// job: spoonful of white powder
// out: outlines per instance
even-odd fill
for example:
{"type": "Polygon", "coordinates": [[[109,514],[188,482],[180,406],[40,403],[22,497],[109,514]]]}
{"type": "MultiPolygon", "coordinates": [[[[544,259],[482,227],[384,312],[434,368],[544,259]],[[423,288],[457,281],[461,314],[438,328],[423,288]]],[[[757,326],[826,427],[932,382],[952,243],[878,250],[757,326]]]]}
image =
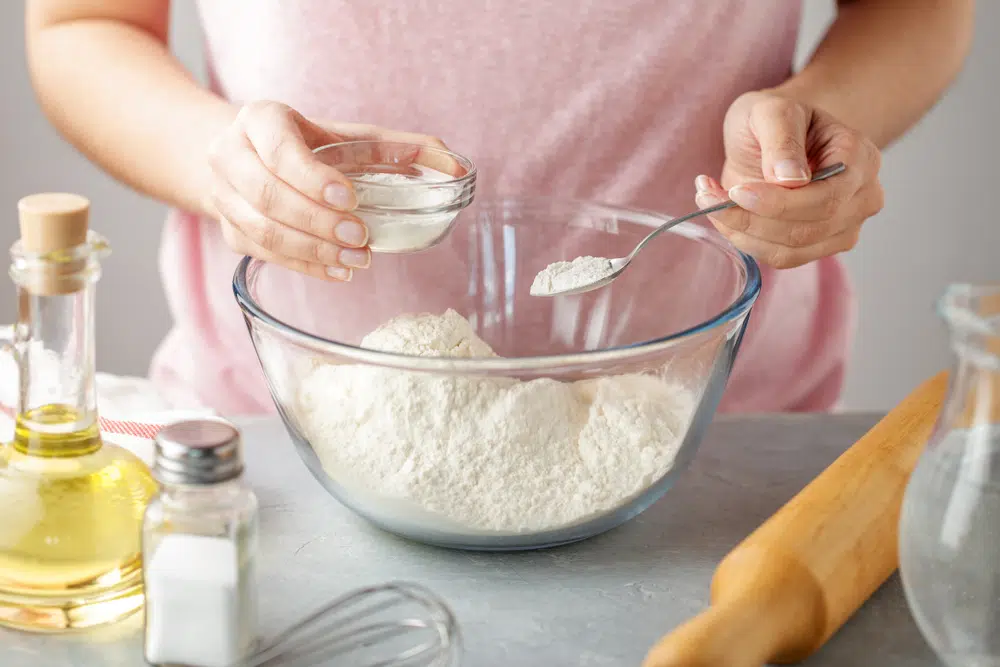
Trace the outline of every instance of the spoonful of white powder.
{"type": "Polygon", "coordinates": [[[615,269],[611,260],[603,257],[583,256],[569,261],[561,261],[551,264],[537,274],[530,288],[530,294],[534,296],[548,296],[558,294],[574,293],[582,287],[587,287],[597,284],[614,275],[615,269]]]}
{"type": "MultiPolygon", "coordinates": [[[[649,241],[664,232],[686,221],[694,218],[737,206],[733,200],[729,200],[670,220],[653,230],[637,244],[630,254],[624,257],[610,259],[601,257],[584,256],[575,258],[571,261],[562,261],[551,264],[537,274],[530,288],[530,294],[534,296],[552,296],[577,294],[597,289],[606,286],[620,275],[649,241]]],[[[811,182],[821,181],[843,172],[845,168],[844,163],[836,163],[813,173],[811,182]]]]}

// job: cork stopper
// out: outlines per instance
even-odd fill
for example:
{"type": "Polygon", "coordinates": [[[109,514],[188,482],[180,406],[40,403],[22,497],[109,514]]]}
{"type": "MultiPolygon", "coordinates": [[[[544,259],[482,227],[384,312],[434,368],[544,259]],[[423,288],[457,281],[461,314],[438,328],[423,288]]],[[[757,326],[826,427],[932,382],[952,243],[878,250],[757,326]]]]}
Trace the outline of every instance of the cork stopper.
{"type": "MultiPolygon", "coordinates": [[[[79,195],[67,193],[40,193],[24,197],[18,203],[21,249],[28,253],[44,254],[67,250],[86,243],[88,230],[90,201],[79,195]]],[[[23,286],[33,293],[43,295],[55,295],[75,292],[85,287],[78,274],[86,267],[86,259],[68,261],[33,271],[28,282],[23,286]]]]}
{"type": "Polygon", "coordinates": [[[68,193],[41,193],[24,197],[18,203],[20,229],[22,246],[25,251],[33,253],[46,253],[64,250],[83,244],[87,237],[90,202],[85,197],[68,193]]]}

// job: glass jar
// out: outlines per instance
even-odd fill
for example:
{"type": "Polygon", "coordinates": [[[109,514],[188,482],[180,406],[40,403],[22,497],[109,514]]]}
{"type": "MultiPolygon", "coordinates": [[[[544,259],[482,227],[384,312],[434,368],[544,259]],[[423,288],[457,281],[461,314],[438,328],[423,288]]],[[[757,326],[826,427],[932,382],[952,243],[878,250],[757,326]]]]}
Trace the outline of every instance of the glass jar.
{"type": "Polygon", "coordinates": [[[400,142],[373,140],[354,140],[317,147],[313,152],[316,158],[343,173],[353,184],[358,203],[353,213],[364,222],[369,231],[368,246],[373,253],[412,253],[426,250],[439,244],[455,226],[457,217],[474,199],[477,175],[476,167],[470,159],[438,147],[400,142]]]}
{"type": "Polygon", "coordinates": [[[906,596],[920,629],[940,658],[951,667],[1000,666],[1000,286],[988,287],[953,285],[940,302],[940,313],[949,326],[955,359],[950,379],[949,391],[935,430],[911,478],[904,497],[900,528],[900,568],[906,596]]]}
{"type": "Polygon", "coordinates": [[[254,646],[257,620],[256,555],[257,551],[258,505],[253,491],[243,482],[243,465],[239,432],[223,421],[197,420],[171,424],[158,433],[154,449],[153,474],[162,488],[146,509],[143,527],[143,557],[146,598],[145,657],[150,664],[182,664],[197,667],[227,667],[244,657],[254,646]]]}

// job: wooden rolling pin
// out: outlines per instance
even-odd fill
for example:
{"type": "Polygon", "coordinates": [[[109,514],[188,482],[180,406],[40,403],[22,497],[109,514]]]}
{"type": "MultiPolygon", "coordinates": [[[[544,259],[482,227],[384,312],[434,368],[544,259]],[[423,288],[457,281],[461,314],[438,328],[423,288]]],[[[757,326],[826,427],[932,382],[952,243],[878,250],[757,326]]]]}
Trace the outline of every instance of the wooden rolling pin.
{"type": "Polygon", "coordinates": [[[814,480],[724,558],[713,575],[710,608],[663,638],[648,654],[643,667],[759,667],[768,663],[787,664],[803,660],[823,645],[898,567],[897,529],[904,488],[935,423],[947,390],[947,373],[941,373],[921,385],[814,480]]]}

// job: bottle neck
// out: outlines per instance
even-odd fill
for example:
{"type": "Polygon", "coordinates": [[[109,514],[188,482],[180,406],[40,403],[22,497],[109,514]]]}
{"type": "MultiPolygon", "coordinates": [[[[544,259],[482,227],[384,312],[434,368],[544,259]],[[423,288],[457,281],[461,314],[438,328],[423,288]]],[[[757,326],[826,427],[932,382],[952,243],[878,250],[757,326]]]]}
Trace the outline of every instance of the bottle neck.
{"type": "Polygon", "coordinates": [[[954,359],[948,397],[939,421],[939,429],[944,431],[977,427],[989,427],[993,429],[1000,426],[1000,288],[993,286],[954,285],[947,290],[939,305],[941,314],[949,326],[954,359]]]}
{"type": "Polygon", "coordinates": [[[993,357],[994,363],[990,363],[990,355],[971,354],[959,352],[953,367],[949,397],[943,409],[939,422],[940,428],[948,430],[978,427],[991,427],[1000,428],[1000,366],[993,357]]]}
{"type": "Polygon", "coordinates": [[[77,455],[91,453],[100,447],[95,380],[95,290],[96,276],[89,280],[83,280],[78,291],[55,294],[39,294],[24,286],[18,288],[19,314],[17,327],[20,386],[15,445],[27,453],[55,456],[77,455]]]}

